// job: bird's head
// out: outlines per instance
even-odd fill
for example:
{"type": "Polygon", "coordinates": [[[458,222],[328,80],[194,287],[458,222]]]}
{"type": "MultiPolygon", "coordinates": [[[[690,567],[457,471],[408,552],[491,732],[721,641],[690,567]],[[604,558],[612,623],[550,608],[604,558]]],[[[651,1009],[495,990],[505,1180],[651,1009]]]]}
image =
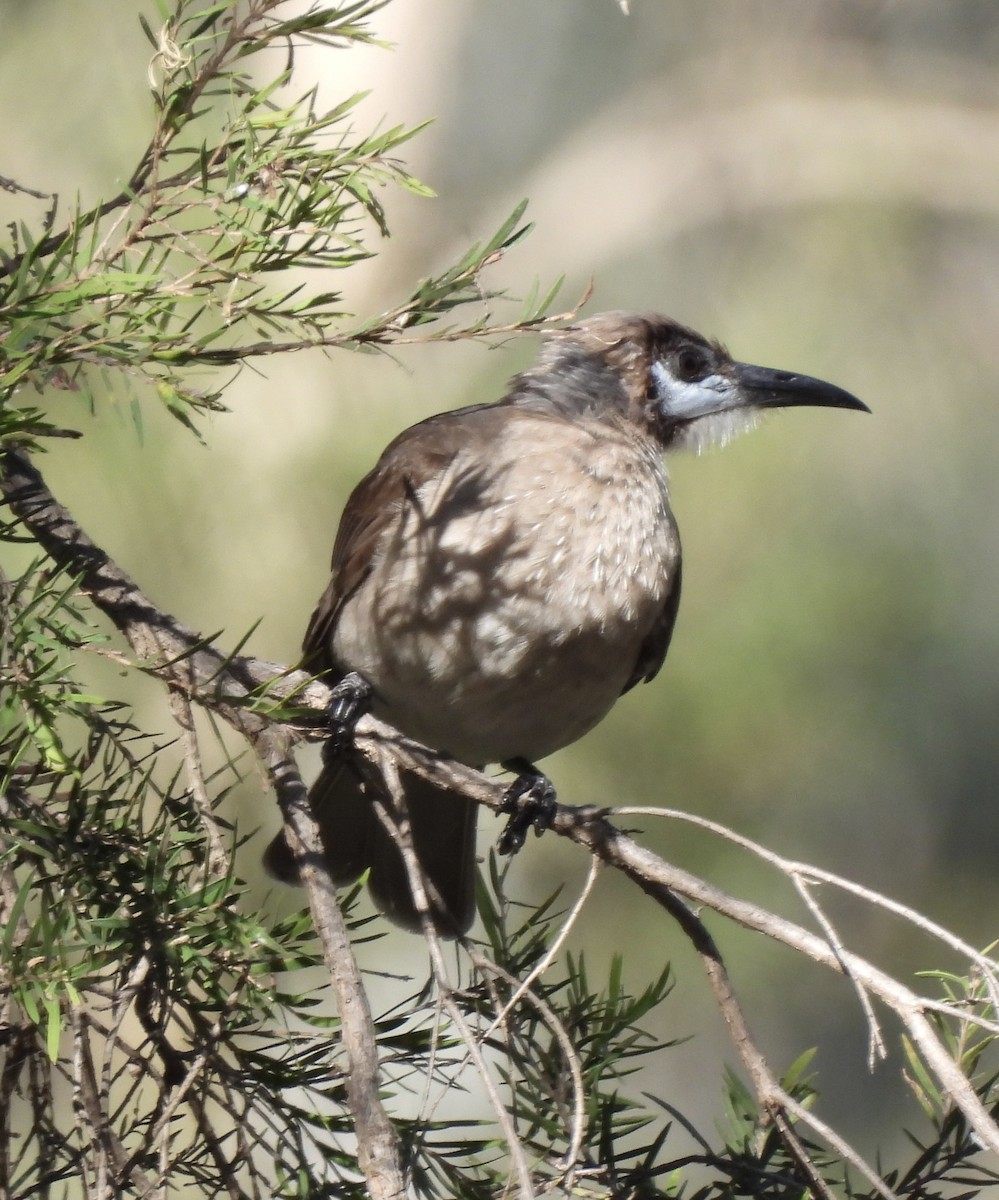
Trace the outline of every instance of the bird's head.
{"type": "Polygon", "coordinates": [[[721,345],[665,317],[613,311],[592,317],[554,333],[544,347],[537,369],[523,378],[547,376],[556,395],[560,380],[567,408],[599,415],[601,409],[626,415],[665,447],[686,446],[697,449],[729,439],[752,424],[768,409],[808,405],[870,411],[857,397],[834,385],[803,374],[735,361],[721,345]]]}

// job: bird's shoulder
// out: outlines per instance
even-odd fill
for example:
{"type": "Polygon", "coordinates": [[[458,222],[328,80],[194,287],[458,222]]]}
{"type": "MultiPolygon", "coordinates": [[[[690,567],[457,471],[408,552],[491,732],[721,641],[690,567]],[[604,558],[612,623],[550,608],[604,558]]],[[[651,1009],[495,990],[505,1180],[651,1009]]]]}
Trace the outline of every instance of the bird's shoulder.
{"type": "Polygon", "coordinates": [[[336,667],[329,660],[329,649],[343,603],[357,590],[372,568],[375,551],[385,531],[397,521],[400,510],[429,482],[449,470],[471,445],[489,446],[500,436],[506,416],[498,404],[481,404],[435,414],[403,430],[387,446],[374,466],[354,489],[344,509],[333,546],[330,581],[312,616],[304,640],[305,666],[317,671],[336,667]]]}
{"type": "Polygon", "coordinates": [[[453,469],[453,464],[472,450],[488,451],[500,434],[505,417],[497,404],[482,404],[436,414],[405,429],[388,444],[375,465],[354,489],[346,504],[333,548],[332,567],[334,573],[343,568],[348,559],[373,548],[384,528],[394,520],[403,504],[418,493],[426,483],[453,469]]]}

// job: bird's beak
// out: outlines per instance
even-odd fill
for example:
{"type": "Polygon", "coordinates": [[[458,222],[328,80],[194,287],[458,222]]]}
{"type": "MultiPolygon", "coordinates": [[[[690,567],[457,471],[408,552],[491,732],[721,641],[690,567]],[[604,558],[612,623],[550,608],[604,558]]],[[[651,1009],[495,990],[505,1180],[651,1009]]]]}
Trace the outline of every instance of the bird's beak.
{"type": "Polygon", "coordinates": [[[657,388],[659,414],[668,424],[678,428],[689,426],[705,418],[741,412],[746,413],[771,408],[808,405],[870,411],[864,403],[844,389],[810,376],[730,360],[714,372],[696,381],[682,381],[675,378],[662,362],[652,363],[652,375],[657,388]]]}
{"type": "Polygon", "coordinates": [[[763,408],[798,406],[822,406],[870,412],[869,408],[852,394],[837,386],[810,376],[733,361],[730,369],[742,404],[750,407],[763,408]]]}

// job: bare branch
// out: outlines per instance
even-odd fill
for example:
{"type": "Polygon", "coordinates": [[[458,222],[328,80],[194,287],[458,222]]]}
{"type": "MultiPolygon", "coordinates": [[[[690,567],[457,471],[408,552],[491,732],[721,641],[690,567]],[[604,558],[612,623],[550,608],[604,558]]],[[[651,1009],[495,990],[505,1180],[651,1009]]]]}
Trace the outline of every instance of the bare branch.
{"type": "Polygon", "coordinates": [[[80,585],[121,630],[140,659],[172,689],[218,712],[248,739],[261,758],[278,796],[293,847],[302,854],[303,872],[315,924],[337,997],[349,1064],[346,1090],[358,1131],[360,1163],[376,1200],[398,1200],[405,1195],[397,1135],[379,1100],[377,1054],[368,1002],[334,890],[320,848],[319,835],[309,808],[306,791],[289,756],[289,735],[279,736],[244,703],[258,686],[275,683],[275,695],[317,694],[321,708],[329,692],[321,685],[306,686],[310,677],[244,658],[224,656],[180,623],[158,610],[133,582],[86,535],[46,489],[43,480],[24,455],[14,451],[3,456],[0,486],[8,502],[62,569],[80,576],[80,585]]]}
{"type": "MultiPolygon", "coordinates": [[[[293,739],[308,735],[307,725],[286,725],[279,735],[248,701],[266,686],[272,699],[293,697],[300,708],[324,709],[330,690],[303,674],[249,658],[223,655],[159,609],[94,545],[49,494],[41,478],[22,453],[5,455],[0,487],[12,508],[60,566],[79,575],[81,586],[125,634],[146,669],[193,700],[217,712],[251,741],[272,776],[294,844],[304,848],[310,901],[332,975],[347,963],[348,978],[340,977],[342,1020],[356,1023],[357,1041],[351,1052],[355,1120],[372,1122],[370,1169],[376,1174],[397,1161],[391,1127],[377,1105],[377,1062],[372,1053],[373,1034],[334,891],[325,871],[305,792],[288,756],[293,739]]],[[[560,807],[552,827],[631,879],[679,922],[699,951],[735,1043],[767,1110],[785,1134],[785,1113],[806,1120],[784,1094],[750,1038],[718,951],[688,906],[704,906],[851,979],[862,994],[875,998],[898,1016],[946,1095],[959,1107],[983,1146],[999,1153],[999,1129],[926,1017],[932,1011],[995,1032],[995,1022],[917,993],[848,948],[824,921],[820,936],[775,913],[731,895],[653,854],[609,823],[606,810],[560,807]]],[[[505,790],[479,773],[415,745],[369,716],[358,725],[355,747],[389,782],[400,767],[496,810],[505,790]]],[[[909,909],[806,864],[789,863],[728,831],[723,832],[807,885],[822,881],[841,887],[902,916],[968,954],[968,960],[990,980],[996,963],[909,909]]],[[[450,1017],[474,1047],[475,1042],[450,996],[439,945],[430,937],[431,955],[450,1017]]],[[[388,1167],[377,1195],[393,1195],[392,1167],[388,1167]]],[[[874,1181],[860,1159],[838,1143],[834,1147],[874,1181]]],[[[529,1175],[518,1163],[521,1195],[530,1195],[529,1175]]],[[[666,815],[714,827],[700,819],[662,809],[666,815]]],[[[798,1156],[792,1130],[784,1138],[792,1155],[798,1156]]],[[[419,898],[420,874],[416,863],[411,875],[419,898]]],[[[809,1117],[812,1128],[829,1140],[822,1124],[809,1117]]]]}
{"type": "MultiPolygon", "coordinates": [[[[993,1009],[999,1011],[999,961],[978,950],[945,928],[914,909],[849,879],[810,864],[788,859],[722,824],[699,815],[675,809],[639,806],[622,806],[606,810],[609,816],[657,816],[693,825],[711,832],[757,856],[806,889],[814,884],[824,883],[855,896],[908,922],[963,956],[980,973],[993,1009]]],[[[978,1025],[984,1030],[999,1034],[999,1025],[948,1005],[943,1005],[937,1010],[978,1025]]]]}
{"type": "Polygon", "coordinates": [[[959,1107],[985,1147],[999,1153],[999,1128],[926,1020],[924,1012],[933,1007],[928,1001],[860,956],[844,950],[839,955],[825,939],[757,905],[739,899],[656,856],[613,827],[600,811],[560,809],[553,827],[583,845],[620,870],[672,913],[665,894],[682,897],[691,904],[707,906],[746,928],[758,931],[832,969],[855,979],[899,1016],[918,1044],[928,1064],[947,1093],[959,1107]],[[964,1083],[955,1088],[954,1071],[964,1083]]]}
{"type": "Polygon", "coordinates": [[[398,1135],[380,1101],[378,1049],[367,994],[322,850],[319,832],[309,806],[307,791],[291,759],[286,740],[267,730],[254,737],[254,746],[263,761],[281,805],[287,836],[301,868],[314,923],[337,1000],[348,1067],[346,1080],[348,1100],[356,1125],[359,1162],[374,1200],[404,1200],[406,1193],[398,1135]]]}
{"type": "Polygon", "coordinates": [[[90,1160],[91,1168],[95,1173],[93,1184],[96,1196],[100,1198],[112,1196],[125,1181],[132,1184],[140,1195],[151,1194],[153,1183],[139,1168],[120,1142],[111,1127],[102,1100],[103,1093],[99,1089],[89,1046],[84,1016],[78,1005],[74,1007],[71,1014],[74,1040],[74,1098],[77,1104],[77,1118],[81,1131],[89,1128],[89,1136],[95,1151],[90,1160]]]}
{"type": "MultiPolygon", "coordinates": [[[[760,1106],[777,1128],[788,1151],[816,1192],[826,1200],[833,1200],[833,1195],[794,1129],[788,1114],[792,1114],[819,1133],[825,1129],[782,1088],[752,1036],[719,949],[701,919],[667,886],[653,886],[644,889],[674,916],[700,956],[711,987],[730,1034],[751,1081],[760,1106]]],[[[885,1186],[876,1171],[843,1141],[839,1150],[844,1158],[855,1166],[885,1200],[898,1200],[897,1196],[885,1186]]]]}

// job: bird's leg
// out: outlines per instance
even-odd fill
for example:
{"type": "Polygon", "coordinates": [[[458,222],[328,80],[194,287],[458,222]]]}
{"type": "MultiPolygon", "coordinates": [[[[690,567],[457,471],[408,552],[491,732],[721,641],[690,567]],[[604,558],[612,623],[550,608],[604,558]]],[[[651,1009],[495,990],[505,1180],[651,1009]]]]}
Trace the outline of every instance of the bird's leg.
{"type": "Polygon", "coordinates": [[[528,829],[533,826],[538,836],[551,825],[556,811],[556,791],[551,781],[530,762],[522,758],[513,758],[501,764],[506,769],[517,773],[517,778],[506,791],[500,811],[509,814],[509,820],[498,841],[498,849],[501,854],[515,854],[523,845],[528,829]]]}
{"type": "Polygon", "coordinates": [[[358,672],[349,672],[333,687],[330,701],[327,707],[327,716],[329,735],[322,748],[323,761],[328,763],[344,755],[352,746],[355,727],[359,720],[370,711],[373,697],[373,688],[358,672]]]}

